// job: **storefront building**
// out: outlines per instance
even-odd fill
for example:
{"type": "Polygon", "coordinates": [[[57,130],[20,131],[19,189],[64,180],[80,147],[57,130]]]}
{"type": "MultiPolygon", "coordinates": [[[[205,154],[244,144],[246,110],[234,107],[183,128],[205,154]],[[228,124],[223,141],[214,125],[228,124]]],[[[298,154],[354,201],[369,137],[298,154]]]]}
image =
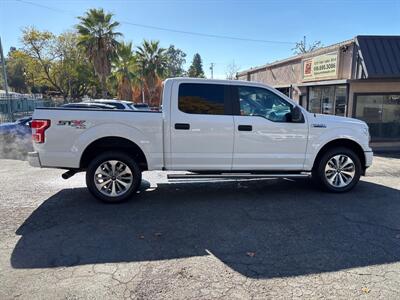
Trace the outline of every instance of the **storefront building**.
{"type": "Polygon", "coordinates": [[[299,55],[262,66],[239,72],[236,77],[240,80],[255,81],[269,84],[289,96],[311,112],[358,118],[369,124],[373,148],[377,150],[400,150],[400,36],[358,36],[353,39],[319,49],[315,51],[299,55]]]}

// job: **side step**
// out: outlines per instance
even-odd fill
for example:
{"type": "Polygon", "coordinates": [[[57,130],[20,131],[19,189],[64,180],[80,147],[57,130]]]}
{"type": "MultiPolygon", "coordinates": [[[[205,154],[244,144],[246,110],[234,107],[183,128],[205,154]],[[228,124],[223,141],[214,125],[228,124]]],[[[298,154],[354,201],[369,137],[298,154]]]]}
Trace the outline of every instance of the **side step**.
{"type": "Polygon", "coordinates": [[[303,173],[285,174],[279,173],[275,174],[271,173],[265,174],[259,173],[261,174],[243,173],[221,173],[219,174],[167,174],[167,178],[172,180],[179,179],[250,179],[255,178],[253,179],[262,178],[306,178],[311,177],[311,173],[303,173]]]}

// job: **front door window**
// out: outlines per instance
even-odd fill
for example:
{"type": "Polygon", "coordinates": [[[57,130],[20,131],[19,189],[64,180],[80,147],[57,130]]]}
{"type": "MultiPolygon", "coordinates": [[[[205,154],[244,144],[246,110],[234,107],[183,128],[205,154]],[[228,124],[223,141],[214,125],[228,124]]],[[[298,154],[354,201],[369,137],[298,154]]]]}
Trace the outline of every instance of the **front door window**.
{"type": "Polygon", "coordinates": [[[261,88],[256,87],[252,87],[240,86],[239,88],[240,114],[243,116],[258,116],[263,117],[271,121],[276,122],[291,122],[291,111],[293,107],[291,104],[276,94],[268,90],[261,88]]]}

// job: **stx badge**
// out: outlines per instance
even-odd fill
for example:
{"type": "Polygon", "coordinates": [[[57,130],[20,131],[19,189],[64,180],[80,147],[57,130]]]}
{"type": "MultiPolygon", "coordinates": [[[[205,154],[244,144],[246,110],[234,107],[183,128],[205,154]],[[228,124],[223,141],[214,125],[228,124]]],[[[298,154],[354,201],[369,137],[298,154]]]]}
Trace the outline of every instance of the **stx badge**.
{"type": "Polygon", "coordinates": [[[86,127],[85,120],[59,120],[57,124],[57,125],[62,126],[68,126],[73,127],[77,129],[85,129],[86,127]]]}

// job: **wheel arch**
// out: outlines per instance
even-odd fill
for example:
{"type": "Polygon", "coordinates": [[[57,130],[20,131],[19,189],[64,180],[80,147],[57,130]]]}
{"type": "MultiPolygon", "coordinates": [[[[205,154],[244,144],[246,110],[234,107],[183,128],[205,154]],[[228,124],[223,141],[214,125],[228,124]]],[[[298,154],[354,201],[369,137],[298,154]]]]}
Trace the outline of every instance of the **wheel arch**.
{"type": "Polygon", "coordinates": [[[145,154],[141,148],[137,144],[130,140],[126,138],[115,136],[106,136],[98,139],[92,142],[86,147],[81,156],[79,165],[81,169],[86,169],[92,159],[98,155],[107,151],[121,151],[134,158],[139,165],[142,171],[148,170],[148,161],[145,154]]]}
{"type": "Polygon", "coordinates": [[[355,152],[355,153],[358,157],[360,160],[361,165],[364,171],[365,171],[366,165],[366,160],[363,148],[360,144],[353,140],[344,138],[339,138],[341,139],[336,139],[329,142],[322,146],[318,152],[314,160],[312,169],[315,169],[317,162],[321,159],[322,155],[328,151],[329,150],[334,148],[341,147],[347,148],[355,152]]]}

